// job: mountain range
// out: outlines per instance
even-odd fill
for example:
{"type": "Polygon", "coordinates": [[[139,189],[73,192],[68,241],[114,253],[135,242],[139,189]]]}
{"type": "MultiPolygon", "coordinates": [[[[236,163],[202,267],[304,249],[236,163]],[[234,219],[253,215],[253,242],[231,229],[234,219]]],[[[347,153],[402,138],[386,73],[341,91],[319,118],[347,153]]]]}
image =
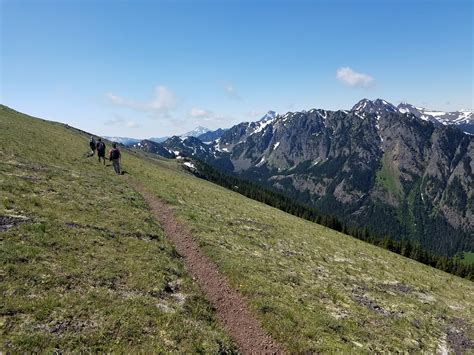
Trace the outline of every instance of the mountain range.
{"type": "MultiPolygon", "coordinates": [[[[252,182],[229,176],[208,165],[183,159],[159,159],[135,148],[121,147],[123,175],[115,175],[110,164],[104,165],[88,154],[88,141],[91,134],[69,125],[31,117],[0,104],[0,236],[2,240],[2,320],[4,324],[1,347],[12,353],[49,352],[90,352],[92,348],[103,352],[224,353],[241,352],[221,317],[225,317],[252,342],[246,322],[236,322],[227,304],[235,305],[260,321],[262,332],[277,340],[287,353],[473,353],[473,292],[472,253],[463,259],[440,257],[433,259],[423,250],[409,243],[399,243],[400,251],[393,248],[396,243],[378,243],[336,231],[324,221],[305,216],[294,201],[252,182]],[[193,166],[200,172],[208,169],[232,184],[226,188],[193,176],[190,172],[193,166]],[[258,202],[265,195],[280,204],[258,202]],[[229,296],[233,291],[243,296],[244,302],[229,296]],[[212,264],[215,268],[203,266],[203,259],[212,264]],[[210,284],[214,293],[205,291],[210,284]]],[[[365,114],[362,110],[326,114],[321,110],[292,117],[275,116],[247,126],[255,141],[274,134],[267,147],[276,152],[292,142],[281,137],[302,123],[308,137],[313,135],[311,124],[322,123],[321,131],[336,131],[319,134],[335,137],[348,125],[361,121],[356,131],[374,130],[377,114],[365,114]]],[[[205,146],[220,159],[230,156],[239,144],[228,153],[216,150],[217,143],[205,145],[197,139],[176,137],[167,143],[189,146],[189,153],[204,152],[205,146]]],[[[425,128],[434,124],[414,118],[390,114],[391,119],[402,121],[411,120],[425,128]]],[[[380,117],[380,131],[386,131],[386,118],[380,117]]],[[[356,143],[340,142],[343,149],[356,143]]],[[[381,132],[385,143],[390,133],[381,132]]],[[[339,148],[330,146],[330,156],[339,148]]],[[[418,130],[411,123],[407,129],[418,130]]],[[[177,150],[177,158],[185,153],[177,150]]]]}
{"type": "Polygon", "coordinates": [[[417,117],[425,120],[429,120],[435,122],[439,122],[445,125],[454,125],[467,133],[474,134],[474,121],[473,112],[470,110],[463,110],[452,112],[448,112],[432,110],[424,109],[426,108],[416,107],[407,103],[400,103],[397,107],[398,111],[402,113],[411,113],[417,117]]]}
{"type": "MultiPolygon", "coordinates": [[[[395,108],[401,113],[410,113],[421,119],[441,123],[445,125],[454,125],[469,134],[474,134],[474,121],[473,112],[470,110],[462,110],[451,112],[447,112],[427,109],[402,102],[395,108]]],[[[194,129],[185,133],[177,135],[179,137],[195,137],[204,142],[210,142],[219,138],[226,130],[226,129],[219,128],[213,131],[207,128],[199,126],[194,129]]],[[[141,141],[141,139],[126,137],[105,136],[106,139],[128,146],[132,146],[141,141]]],[[[162,137],[151,137],[145,140],[157,143],[161,143],[167,140],[170,136],[164,136],[162,137]]],[[[269,111],[261,120],[267,119],[277,115],[276,111],[269,111]]]]}
{"type": "MultiPolygon", "coordinates": [[[[199,138],[202,142],[212,141],[220,137],[225,131],[225,129],[219,128],[217,130],[211,131],[210,129],[200,126],[188,132],[178,135],[178,137],[195,137],[199,138]]],[[[125,145],[126,146],[133,146],[140,142],[146,141],[150,142],[161,143],[165,141],[170,138],[169,136],[159,137],[151,137],[147,139],[143,140],[135,138],[125,137],[120,137],[107,136],[103,137],[110,141],[125,145]]]]}
{"type": "MultiPolygon", "coordinates": [[[[350,110],[331,111],[318,109],[300,112],[289,112],[283,115],[270,112],[257,122],[244,122],[233,126],[212,142],[204,142],[194,137],[173,137],[159,144],[166,151],[163,156],[190,157],[206,162],[224,172],[248,179],[278,190],[300,201],[357,226],[365,226],[380,236],[389,236],[397,240],[408,239],[440,254],[452,255],[460,251],[474,249],[473,231],[474,227],[474,137],[455,127],[463,128],[472,124],[472,112],[444,113],[426,110],[404,103],[397,107],[382,99],[373,100],[363,99],[350,110]]],[[[142,150],[147,148],[134,145],[142,150]]]]}

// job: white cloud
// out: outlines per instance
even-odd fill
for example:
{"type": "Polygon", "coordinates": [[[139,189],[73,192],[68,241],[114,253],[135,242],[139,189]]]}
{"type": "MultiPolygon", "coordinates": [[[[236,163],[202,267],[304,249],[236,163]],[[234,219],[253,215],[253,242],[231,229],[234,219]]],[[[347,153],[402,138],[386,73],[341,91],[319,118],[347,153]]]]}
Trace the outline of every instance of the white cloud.
{"type": "Polygon", "coordinates": [[[134,121],[128,121],[126,124],[127,127],[130,128],[136,128],[140,127],[139,124],[134,121]]]}
{"type": "Polygon", "coordinates": [[[132,120],[128,120],[123,117],[119,116],[121,115],[114,114],[112,119],[111,119],[104,121],[104,125],[109,126],[123,127],[132,128],[139,128],[140,126],[137,122],[132,120]]]}
{"type": "Polygon", "coordinates": [[[209,118],[213,116],[213,114],[211,111],[201,108],[197,107],[193,107],[189,112],[189,115],[194,118],[209,118]]]}
{"type": "Polygon", "coordinates": [[[223,87],[224,90],[229,97],[233,99],[241,99],[241,97],[234,86],[235,85],[229,84],[225,84],[223,87]]]}
{"type": "Polygon", "coordinates": [[[111,104],[132,109],[151,113],[154,117],[168,117],[170,112],[171,111],[176,108],[177,102],[176,96],[165,86],[156,86],[151,100],[147,101],[138,101],[122,97],[112,93],[106,93],[105,96],[111,104]]]}
{"type": "Polygon", "coordinates": [[[214,126],[222,123],[229,120],[229,116],[217,113],[211,110],[204,108],[195,106],[191,108],[188,112],[188,118],[192,119],[193,123],[199,125],[209,125],[214,126]]]}
{"type": "Polygon", "coordinates": [[[193,119],[195,124],[201,124],[218,123],[224,121],[226,118],[226,116],[221,115],[207,109],[198,107],[194,107],[189,110],[188,115],[190,117],[193,119]]]}
{"type": "Polygon", "coordinates": [[[124,122],[124,119],[118,115],[116,114],[113,115],[115,116],[111,119],[104,121],[104,125],[108,125],[106,126],[113,125],[117,125],[124,122]]]}
{"type": "Polygon", "coordinates": [[[356,72],[352,68],[348,67],[342,67],[337,70],[336,74],[336,78],[340,81],[349,86],[354,87],[362,87],[366,88],[371,86],[375,84],[375,81],[373,77],[367,74],[356,72]]]}
{"type": "Polygon", "coordinates": [[[110,102],[116,105],[123,106],[127,106],[133,103],[129,102],[126,102],[126,100],[112,93],[106,93],[105,95],[110,102]]]}
{"type": "Polygon", "coordinates": [[[227,85],[225,85],[224,88],[225,91],[232,94],[236,92],[235,87],[233,85],[229,84],[227,85]]]}
{"type": "Polygon", "coordinates": [[[153,100],[149,103],[149,107],[154,110],[162,111],[167,112],[175,108],[176,106],[177,100],[175,96],[169,89],[164,86],[157,86],[155,89],[155,94],[153,100]]]}

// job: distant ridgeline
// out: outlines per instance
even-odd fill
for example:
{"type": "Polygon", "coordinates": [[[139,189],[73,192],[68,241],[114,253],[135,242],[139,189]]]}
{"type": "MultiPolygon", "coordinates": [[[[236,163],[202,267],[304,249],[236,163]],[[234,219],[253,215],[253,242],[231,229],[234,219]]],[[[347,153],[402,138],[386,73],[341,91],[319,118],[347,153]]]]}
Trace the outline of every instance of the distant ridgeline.
{"type": "Polygon", "coordinates": [[[362,228],[341,222],[338,218],[333,215],[324,214],[312,207],[298,201],[274,189],[234,176],[226,174],[209,165],[199,160],[195,160],[195,169],[190,170],[196,176],[237,192],[245,196],[299,217],[325,226],[332,229],[352,236],[356,238],[391,251],[430,266],[470,280],[474,282],[474,263],[465,263],[458,257],[449,257],[436,254],[423,248],[419,243],[415,244],[407,239],[397,241],[387,236],[377,234],[367,227],[362,228]]]}
{"type": "Polygon", "coordinates": [[[404,239],[436,254],[452,257],[460,253],[474,251],[474,136],[462,132],[464,125],[474,125],[472,112],[463,111],[450,113],[430,111],[405,104],[396,107],[385,101],[363,99],[350,110],[331,111],[316,109],[279,115],[271,111],[259,121],[240,123],[223,132],[213,141],[206,143],[195,137],[172,137],[153,149],[163,149],[168,157],[177,156],[194,158],[209,164],[225,174],[241,177],[280,192],[327,215],[333,215],[348,228],[361,229],[367,228],[371,234],[390,237],[393,244],[402,244],[404,239]]]}

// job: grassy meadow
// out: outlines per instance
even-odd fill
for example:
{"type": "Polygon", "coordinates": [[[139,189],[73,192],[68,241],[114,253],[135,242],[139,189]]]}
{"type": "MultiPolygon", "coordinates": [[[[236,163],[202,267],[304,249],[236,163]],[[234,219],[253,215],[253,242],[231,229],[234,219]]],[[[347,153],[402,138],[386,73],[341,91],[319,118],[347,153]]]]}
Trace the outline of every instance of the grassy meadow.
{"type": "Polygon", "coordinates": [[[110,166],[105,167],[92,158],[87,158],[87,137],[64,126],[29,118],[3,107],[0,112],[0,216],[11,216],[18,225],[0,233],[1,252],[1,350],[10,352],[37,351],[79,351],[160,352],[170,351],[191,352],[214,352],[236,350],[229,338],[218,326],[214,312],[196,285],[187,275],[179,256],[165,238],[162,230],[152,217],[142,197],[131,189],[122,178],[114,175],[110,166]]]}
{"type": "Polygon", "coordinates": [[[462,261],[467,264],[474,264],[474,252],[464,252],[462,257],[462,261]]]}
{"type": "MultiPolygon", "coordinates": [[[[129,188],[123,176],[115,176],[110,167],[99,166],[95,159],[85,157],[89,137],[70,128],[26,117],[3,107],[0,111],[0,215],[19,215],[29,219],[1,234],[2,244],[3,350],[62,349],[184,351],[217,351],[234,348],[228,338],[218,327],[212,309],[186,274],[181,261],[167,241],[139,195],[129,188]]],[[[287,214],[195,177],[185,171],[179,160],[166,160],[135,152],[123,152],[123,167],[128,173],[128,178],[138,180],[174,209],[178,218],[192,230],[203,250],[246,298],[267,331],[291,352],[374,351],[474,351],[474,283],[448,274],[318,225],[287,214]]]]}
{"type": "Polygon", "coordinates": [[[154,165],[144,160],[131,159],[126,163],[133,176],[146,184],[162,199],[173,206],[183,222],[190,226],[208,256],[213,259],[235,287],[245,294],[264,325],[274,337],[293,351],[440,351],[444,349],[465,350],[466,343],[472,347],[474,310],[474,283],[435,269],[316,224],[295,217],[179,171],[178,162],[156,159],[154,165]]]}

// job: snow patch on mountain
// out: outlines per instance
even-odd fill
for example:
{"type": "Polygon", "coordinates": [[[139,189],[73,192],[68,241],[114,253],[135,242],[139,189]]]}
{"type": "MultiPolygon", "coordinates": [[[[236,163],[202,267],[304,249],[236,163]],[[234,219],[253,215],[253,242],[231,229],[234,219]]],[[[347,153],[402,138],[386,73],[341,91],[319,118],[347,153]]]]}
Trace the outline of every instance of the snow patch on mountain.
{"type": "Polygon", "coordinates": [[[264,164],[265,160],[265,156],[262,156],[261,160],[256,164],[256,167],[258,167],[264,164]]]}
{"type": "Polygon", "coordinates": [[[210,129],[209,129],[205,127],[199,126],[194,129],[190,131],[180,135],[180,137],[197,137],[205,133],[210,132],[210,129]]]}
{"type": "Polygon", "coordinates": [[[277,112],[273,111],[269,111],[259,120],[262,121],[272,120],[274,119],[278,116],[277,112]]]}
{"type": "Polygon", "coordinates": [[[416,107],[413,105],[403,102],[398,105],[397,109],[401,113],[410,113],[421,119],[425,121],[431,121],[436,123],[440,123],[444,125],[464,125],[460,128],[465,129],[466,133],[470,133],[467,131],[474,131],[474,121],[473,112],[470,110],[461,110],[452,112],[448,112],[435,110],[430,110],[420,107],[416,107]]]}
{"type": "Polygon", "coordinates": [[[140,139],[125,137],[115,137],[105,136],[104,138],[112,142],[114,142],[128,146],[135,144],[141,141],[140,139]]]}
{"type": "Polygon", "coordinates": [[[381,114],[387,112],[397,112],[397,108],[390,103],[382,99],[377,99],[373,101],[366,99],[362,99],[355,105],[353,107],[350,111],[364,115],[365,114],[370,114],[374,113],[381,114]]]}
{"type": "Polygon", "coordinates": [[[190,162],[185,162],[182,164],[191,169],[196,169],[194,164],[190,162]]]}
{"type": "Polygon", "coordinates": [[[250,134],[252,135],[261,132],[263,130],[269,125],[274,122],[275,119],[270,119],[266,121],[259,121],[258,124],[257,128],[250,134]]]}

